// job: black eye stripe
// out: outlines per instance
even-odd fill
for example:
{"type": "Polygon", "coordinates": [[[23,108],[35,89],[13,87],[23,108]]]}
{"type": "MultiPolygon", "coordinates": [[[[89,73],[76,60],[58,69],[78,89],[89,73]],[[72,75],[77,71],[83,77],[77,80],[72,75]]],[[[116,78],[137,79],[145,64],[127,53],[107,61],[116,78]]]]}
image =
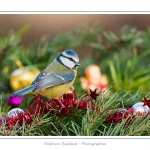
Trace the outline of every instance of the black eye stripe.
{"type": "Polygon", "coordinates": [[[68,59],[74,62],[75,62],[72,58],[68,58],[67,56],[68,59]]]}
{"type": "Polygon", "coordinates": [[[61,56],[67,58],[75,63],[76,63],[74,59],[63,55],[61,53],[61,56]]]}
{"type": "Polygon", "coordinates": [[[67,58],[75,63],[77,63],[72,59],[74,58],[71,58],[67,57],[67,58]]]}

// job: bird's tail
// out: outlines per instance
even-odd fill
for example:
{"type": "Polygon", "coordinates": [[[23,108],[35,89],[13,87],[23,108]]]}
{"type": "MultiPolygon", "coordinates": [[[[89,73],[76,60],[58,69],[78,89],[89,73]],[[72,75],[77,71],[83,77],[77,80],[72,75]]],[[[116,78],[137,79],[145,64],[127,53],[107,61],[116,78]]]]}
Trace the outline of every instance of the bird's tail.
{"type": "Polygon", "coordinates": [[[12,96],[17,97],[22,96],[28,93],[33,91],[37,86],[38,85],[32,85],[30,86],[25,88],[18,91],[14,93],[12,93],[12,96]]]}

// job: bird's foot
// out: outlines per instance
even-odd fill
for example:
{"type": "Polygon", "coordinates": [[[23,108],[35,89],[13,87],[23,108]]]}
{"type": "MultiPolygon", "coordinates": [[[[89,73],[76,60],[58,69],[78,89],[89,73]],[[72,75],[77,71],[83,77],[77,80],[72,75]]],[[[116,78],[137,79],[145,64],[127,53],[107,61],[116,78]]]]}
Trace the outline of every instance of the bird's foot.
{"type": "Polygon", "coordinates": [[[62,109],[65,108],[65,107],[61,101],[60,99],[59,101],[61,105],[61,109],[60,107],[59,111],[60,113],[62,109]]]}

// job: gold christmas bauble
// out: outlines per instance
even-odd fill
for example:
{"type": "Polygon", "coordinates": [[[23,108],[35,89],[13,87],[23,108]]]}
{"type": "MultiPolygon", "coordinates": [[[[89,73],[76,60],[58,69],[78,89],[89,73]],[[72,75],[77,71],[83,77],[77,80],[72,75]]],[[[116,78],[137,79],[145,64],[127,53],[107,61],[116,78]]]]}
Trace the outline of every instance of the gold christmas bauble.
{"type": "Polygon", "coordinates": [[[40,70],[36,68],[30,67],[23,67],[25,68],[20,68],[13,71],[10,77],[10,84],[13,90],[13,91],[17,91],[30,85],[40,72],[40,70]]]}

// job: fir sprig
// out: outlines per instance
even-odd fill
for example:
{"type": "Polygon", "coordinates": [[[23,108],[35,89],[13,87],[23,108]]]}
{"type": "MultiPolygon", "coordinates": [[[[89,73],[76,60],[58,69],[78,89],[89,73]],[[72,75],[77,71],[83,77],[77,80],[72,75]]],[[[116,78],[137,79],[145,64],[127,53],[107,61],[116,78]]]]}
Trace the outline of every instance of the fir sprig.
{"type": "Polygon", "coordinates": [[[33,121],[29,124],[25,122],[23,122],[22,126],[18,127],[18,123],[16,123],[10,131],[6,127],[5,121],[1,126],[0,134],[3,135],[21,135],[25,136],[30,135],[30,136],[41,135],[50,135],[57,136],[55,135],[66,136],[97,136],[101,135],[105,136],[105,135],[109,136],[116,135],[116,136],[120,135],[124,136],[129,135],[149,135],[148,131],[150,127],[149,125],[150,121],[149,122],[149,117],[139,116],[133,120],[130,124],[126,124],[129,118],[123,119],[122,122],[115,124],[106,123],[106,118],[111,114],[118,111],[122,106],[122,100],[124,103],[124,107],[127,108],[131,107],[136,101],[140,101],[141,98],[142,100],[142,94],[138,91],[134,94],[128,92],[122,91],[121,93],[119,92],[109,94],[109,96],[105,94],[101,93],[94,103],[95,106],[94,109],[87,107],[86,112],[85,109],[80,109],[72,108],[68,114],[67,114],[63,117],[56,112],[57,113],[49,111],[48,113],[41,115],[40,114],[34,117],[33,115],[32,120],[33,121]]]}
{"type": "MultiPolygon", "coordinates": [[[[24,120],[22,126],[18,127],[18,121],[11,130],[7,130],[4,120],[0,128],[0,135],[9,136],[7,135],[38,136],[44,135],[59,136],[118,136],[149,135],[150,127],[149,116],[143,119],[143,116],[139,116],[133,120],[131,124],[127,124],[127,118],[118,123],[106,123],[106,118],[111,114],[118,111],[121,108],[129,108],[134,104],[139,101],[145,96],[149,97],[150,95],[148,92],[149,88],[150,68],[149,58],[150,54],[149,45],[150,34],[149,30],[142,32],[133,27],[127,26],[122,27],[118,32],[107,32],[103,30],[100,25],[86,25],[64,33],[50,35],[41,38],[41,41],[37,41],[27,48],[20,45],[21,40],[21,36],[24,30],[17,33],[12,32],[6,37],[1,34],[0,41],[0,70],[1,68],[0,77],[0,91],[3,95],[1,109],[1,119],[10,109],[6,103],[6,98],[12,92],[9,83],[10,75],[14,70],[18,68],[15,62],[16,60],[20,60],[24,66],[35,66],[42,70],[55,58],[57,54],[66,49],[73,49],[79,53],[86,54],[88,49],[93,50],[93,55],[89,56],[86,55],[86,60],[80,60],[81,66],[78,70],[78,75],[74,86],[78,95],[78,101],[89,98],[84,95],[80,97],[81,93],[86,93],[81,89],[80,80],[80,76],[83,76],[85,68],[91,63],[95,63],[99,65],[103,73],[107,75],[109,79],[109,83],[112,87],[109,91],[109,93],[105,95],[101,93],[94,103],[94,109],[88,107],[83,109],[69,108],[69,112],[63,116],[62,116],[58,110],[51,111],[45,114],[37,115],[35,116],[30,124],[24,120]]],[[[28,96],[25,103],[20,106],[22,109],[26,109],[32,101],[30,95],[28,96]]]]}
{"type": "Polygon", "coordinates": [[[149,54],[150,56],[150,50],[147,50],[142,53],[139,55],[138,56],[137,51],[135,48],[129,57],[129,54],[128,57],[124,56],[120,57],[122,56],[115,55],[112,60],[109,60],[108,63],[110,71],[111,81],[113,82],[115,90],[125,89],[124,88],[124,87],[129,90],[130,88],[135,89],[135,91],[140,87],[142,88],[143,86],[143,92],[144,92],[149,89],[150,84],[148,83],[150,77],[149,72],[150,74],[150,69],[148,69],[148,64],[145,63],[145,56],[146,58],[149,54]],[[121,57],[122,59],[119,58],[121,57]],[[139,65],[140,64],[142,65],[139,65]]]}
{"type": "Polygon", "coordinates": [[[94,51],[94,56],[95,60],[100,61],[101,61],[109,55],[110,56],[114,53],[118,52],[122,52],[123,51],[127,53],[127,52],[136,47],[139,47],[143,42],[143,37],[142,39],[143,32],[139,31],[134,27],[130,27],[126,25],[127,26],[122,27],[119,31],[115,32],[115,33],[111,31],[107,32],[105,31],[104,30],[97,40],[97,42],[93,43],[92,41],[91,46],[96,49],[94,51]]]}

